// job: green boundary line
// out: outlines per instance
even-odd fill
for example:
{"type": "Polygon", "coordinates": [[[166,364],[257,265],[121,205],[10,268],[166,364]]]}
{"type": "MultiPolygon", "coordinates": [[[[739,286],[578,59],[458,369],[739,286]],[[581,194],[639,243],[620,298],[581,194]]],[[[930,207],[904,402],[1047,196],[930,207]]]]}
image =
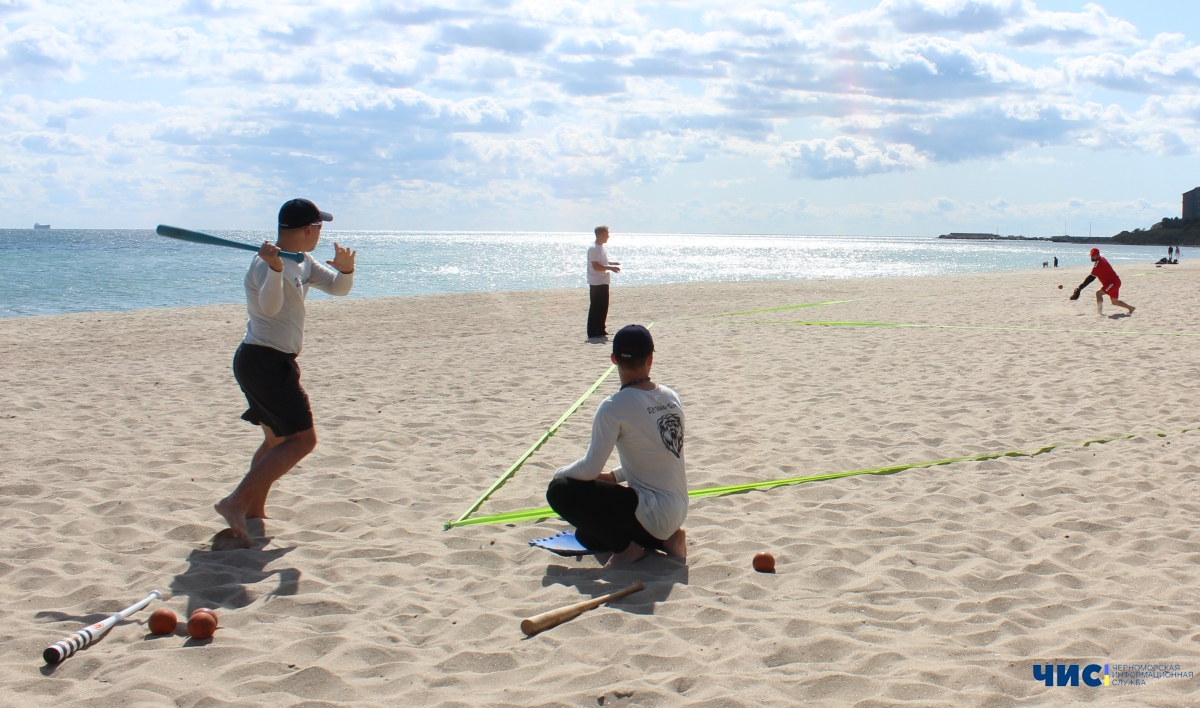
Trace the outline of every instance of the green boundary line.
{"type": "MultiPolygon", "coordinates": [[[[1159,437],[1199,430],[1199,425],[1172,432],[1156,432],[1137,434],[1130,434],[1087,440],[1080,443],[1054,444],[1030,450],[1021,450],[989,453],[883,467],[755,482],[690,490],[687,495],[692,499],[743,493],[758,490],[768,490],[778,487],[863,475],[887,475],[910,469],[938,466],[970,461],[981,461],[1006,457],[1031,457],[1041,455],[1062,447],[1082,447],[1133,438],[1139,435],[1154,435],[1159,437]]],[[[558,517],[550,507],[543,507],[500,513],[456,522],[446,527],[506,523],[558,517]]]]}
{"type": "MultiPolygon", "coordinates": [[[[580,398],[575,401],[559,419],[494,482],[488,488],[457,520],[444,522],[444,530],[471,523],[467,519],[493,494],[512,478],[528,459],[540,449],[557,431],[607,379],[617,367],[612,364],[580,398]]],[[[651,322],[647,329],[651,329],[655,323],[651,322]]]]}
{"type": "Polygon", "coordinates": [[[745,321],[734,324],[819,326],[836,327],[886,327],[909,328],[929,328],[998,331],[1050,333],[1114,334],[1131,335],[1196,337],[1200,335],[1196,333],[1119,330],[1063,329],[1011,327],[999,327],[939,324],[899,323],[864,321],[745,321]]]}
{"type": "Polygon", "coordinates": [[[859,300],[839,300],[837,301],[830,301],[810,303],[768,308],[737,312],[725,313],[709,316],[713,317],[722,317],[771,312],[798,309],[830,305],[854,302],[859,300]]]}

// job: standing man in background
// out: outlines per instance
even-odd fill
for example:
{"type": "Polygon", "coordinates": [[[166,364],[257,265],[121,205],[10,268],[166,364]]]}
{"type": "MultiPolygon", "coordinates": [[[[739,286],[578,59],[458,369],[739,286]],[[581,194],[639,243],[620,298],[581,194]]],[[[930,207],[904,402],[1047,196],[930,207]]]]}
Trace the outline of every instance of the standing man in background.
{"type": "Polygon", "coordinates": [[[606,323],[609,305],[609,295],[610,273],[620,273],[619,263],[608,261],[605,245],[609,239],[609,230],[607,226],[599,226],[595,228],[595,243],[588,250],[587,280],[590,292],[590,306],[587,324],[587,339],[592,340],[602,340],[607,336],[606,323]]]}
{"type": "Polygon", "coordinates": [[[301,351],[306,313],[305,299],[310,286],[336,296],[348,295],[352,287],[356,252],[334,243],[334,258],[321,265],[309,255],[317,247],[323,223],[334,218],[307,199],[294,199],[284,204],[278,215],[278,237],[275,244],[264,242],[247,273],[244,282],[249,316],[245,338],[234,356],[233,373],[250,406],[241,418],[262,428],[264,440],[252,458],[250,469],[235,490],[214,505],[243,547],[250,547],[247,519],[266,519],[265,503],[272,485],[313,450],[317,443],[309,399],[300,382],[301,373],[296,360],[301,351]],[[303,252],[304,263],[282,260],[279,251],[303,252]]]}

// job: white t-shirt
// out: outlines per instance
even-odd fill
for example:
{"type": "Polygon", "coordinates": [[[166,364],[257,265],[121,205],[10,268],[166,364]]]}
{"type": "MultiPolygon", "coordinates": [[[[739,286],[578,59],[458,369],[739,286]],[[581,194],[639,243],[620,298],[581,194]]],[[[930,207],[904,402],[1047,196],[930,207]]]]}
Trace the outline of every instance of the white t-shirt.
{"type": "Polygon", "coordinates": [[[556,471],[555,476],[583,480],[594,480],[600,475],[615,445],[622,465],[613,471],[618,481],[626,482],[638,495],[639,501],[635,516],[645,529],[657,538],[666,540],[683,525],[687,515],[688,503],[684,453],[684,412],[678,395],[668,387],[658,385],[648,392],[631,386],[603,400],[596,412],[588,451],[583,458],[556,471]]]}
{"type": "Polygon", "coordinates": [[[244,342],[273,348],[286,353],[297,354],[301,353],[305,318],[305,299],[310,285],[334,296],[347,295],[353,286],[353,274],[344,274],[317,262],[306,252],[304,263],[284,259],[283,272],[275,272],[258,255],[254,257],[244,281],[249,318],[244,342]]]}
{"type": "Polygon", "coordinates": [[[597,271],[593,268],[592,263],[597,262],[606,267],[609,263],[605,248],[603,244],[593,244],[588,250],[587,257],[588,261],[587,266],[587,283],[590,285],[606,285],[610,283],[611,277],[611,272],[607,270],[597,271]]]}

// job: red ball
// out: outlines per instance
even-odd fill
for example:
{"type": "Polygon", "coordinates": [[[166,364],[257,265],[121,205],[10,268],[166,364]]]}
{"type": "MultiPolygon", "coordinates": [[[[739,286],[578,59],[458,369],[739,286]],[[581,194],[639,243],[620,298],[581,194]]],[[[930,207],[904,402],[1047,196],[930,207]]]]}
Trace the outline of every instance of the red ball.
{"type": "Polygon", "coordinates": [[[188,634],[194,639],[201,640],[208,639],[213,636],[218,626],[217,618],[215,614],[208,610],[194,612],[188,622],[187,627],[188,634]]]}
{"type": "Polygon", "coordinates": [[[775,560],[772,554],[765,552],[759,552],[754,556],[752,564],[754,569],[758,572],[765,573],[774,573],[775,569],[775,560]]]}
{"type": "Polygon", "coordinates": [[[1063,289],[1063,285],[1060,284],[1058,287],[1058,289],[1062,290],[1063,289]]]}
{"type": "Polygon", "coordinates": [[[177,618],[174,612],[169,609],[161,608],[152,613],[149,619],[148,625],[150,632],[156,635],[164,635],[171,634],[175,631],[177,624],[177,618]]]}

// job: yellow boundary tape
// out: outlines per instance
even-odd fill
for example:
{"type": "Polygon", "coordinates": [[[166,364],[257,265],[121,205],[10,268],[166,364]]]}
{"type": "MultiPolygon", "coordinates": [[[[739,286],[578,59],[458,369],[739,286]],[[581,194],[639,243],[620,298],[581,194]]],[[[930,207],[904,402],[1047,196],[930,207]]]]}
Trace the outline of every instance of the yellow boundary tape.
{"type": "MultiPolygon", "coordinates": [[[[747,483],[690,490],[688,496],[693,499],[742,493],[758,490],[768,490],[773,488],[861,475],[887,475],[910,469],[932,467],[970,461],[981,461],[1006,457],[1031,457],[1045,454],[1062,447],[1082,447],[1133,438],[1142,435],[1154,435],[1158,437],[1200,430],[1200,426],[1194,426],[1176,431],[1130,434],[1087,440],[1080,443],[1054,444],[1030,450],[1021,450],[989,453],[883,467],[747,483]]],[[[543,507],[501,513],[461,521],[452,525],[457,526],[507,523],[558,517],[550,507],[543,507]]]]}
{"type": "Polygon", "coordinates": [[[712,317],[723,317],[789,310],[832,305],[855,302],[859,300],[838,300],[834,301],[830,301],[801,304],[743,311],[710,315],[712,317]]]}
{"type": "Polygon", "coordinates": [[[740,321],[732,324],[779,325],[841,327],[883,327],[957,329],[966,330],[1001,331],[1047,333],[1117,334],[1127,335],[1198,337],[1198,333],[1121,330],[1059,329],[1042,328],[1004,327],[911,323],[897,323],[866,321],[740,321]]]}
{"type": "MultiPolygon", "coordinates": [[[[556,516],[549,507],[521,510],[473,518],[469,518],[532,457],[607,379],[617,367],[612,364],[598,380],[458,518],[444,523],[444,530],[461,526],[502,523],[556,516]]],[[[688,491],[690,499],[717,496],[866,474],[883,475],[910,469],[950,464],[966,461],[978,461],[1008,456],[1033,456],[1043,454],[1063,445],[1058,444],[1031,451],[1011,451],[877,468],[701,489],[688,491]]],[[[1005,327],[859,321],[742,321],[733,324],[756,324],[812,326],[926,328],[1049,333],[1113,334],[1196,337],[1195,333],[1005,327]]],[[[857,300],[837,300],[719,314],[712,317],[722,317],[780,311],[853,302],[857,300]]],[[[1135,437],[1131,434],[1111,438],[1091,440],[1078,444],[1084,446],[1135,437]]],[[[1199,428],[1184,428],[1180,433],[1199,428]]],[[[1168,433],[1153,433],[1162,438],[1168,433]]]]}
{"type": "MultiPolygon", "coordinates": [[[[458,519],[444,522],[444,530],[467,524],[467,520],[493,494],[512,478],[528,459],[532,457],[585,402],[607,379],[617,367],[611,364],[606,371],[581,395],[553,425],[539,437],[537,441],[518,458],[458,519]]],[[[655,323],[651,322],[647,329],[651,329],[655,323]]]]}

